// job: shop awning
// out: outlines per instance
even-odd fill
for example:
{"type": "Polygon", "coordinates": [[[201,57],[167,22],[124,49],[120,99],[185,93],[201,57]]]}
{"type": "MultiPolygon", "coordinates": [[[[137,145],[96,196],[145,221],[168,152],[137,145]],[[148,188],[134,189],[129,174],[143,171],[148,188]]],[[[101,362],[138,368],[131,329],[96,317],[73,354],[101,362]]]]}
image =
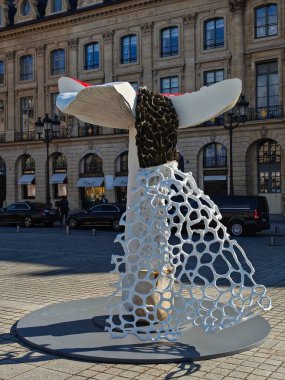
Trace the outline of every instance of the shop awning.
{"type": "Polygon", "coordinates": [[[102,184],[104,180],[104,177],[88,177],[86,178],[80,178],[78,181],[76,186],[79,187],[100,187],[102,184]]]}
{"type": "Polygon", "coordinates": [[[34,174],[27,174],[25,175],[21,175],[23,176],[19,179],[18,183],[19,185],[23,185],[32,184],[33,180],[34,182],[35,176],[34,174]]]}
{"type": "Polygon", "coordinates": [[[57,174],[53,174],[50,180],[50,183],[53,184],[63,184],[67,176],[67,173],[55,173],[57,174]]]}
{"type": "Polygon", "coordinates": [[[128,186],[127,185],[128,181],[128,177],[126,176],[123,176],[119,177],[115,177],[113,182],[113,186],[116,187],[128,186]]]}

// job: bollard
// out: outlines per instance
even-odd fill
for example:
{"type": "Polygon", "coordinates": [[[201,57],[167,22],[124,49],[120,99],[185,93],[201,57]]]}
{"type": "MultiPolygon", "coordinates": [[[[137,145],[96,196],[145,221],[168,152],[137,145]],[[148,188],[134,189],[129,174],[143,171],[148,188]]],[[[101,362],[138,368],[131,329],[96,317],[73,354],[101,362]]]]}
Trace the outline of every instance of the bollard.
{"type": "Polygon", "coordinates": [[[22,232],[20,230],[20,225],[17,225],[17,233],[18,233],[22,232]]]}
{"type": "Polygon", "coordinates": [[[92,229],[92,236],[96,236],[96,229],[92,229]]]}
{"type": "Polygon", "coordinates": [[[66,235],[70,235],[70,228],[68,224],[66,227],[66,235]]]}
{"type": "Polygon", "coordinates": [[[275,233],[279,233],[280,229],[280,227],[279,226],[275,226],[275,233]]]}
{"type": "Polygon", "coordinates": [[[270,239],[270,244],[271,246],[275,246],[275,236],[271,236],[270,239]]]}

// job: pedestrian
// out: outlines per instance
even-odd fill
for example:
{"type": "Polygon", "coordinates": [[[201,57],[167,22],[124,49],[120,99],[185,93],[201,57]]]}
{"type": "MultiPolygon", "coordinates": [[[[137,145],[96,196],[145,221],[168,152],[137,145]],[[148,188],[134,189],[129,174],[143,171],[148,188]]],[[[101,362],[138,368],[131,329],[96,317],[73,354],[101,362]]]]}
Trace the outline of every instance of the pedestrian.
{"type": "Polygon", "coordinates": [[[105,194],[102,194],[101,199],[101,203],[105,204],[108,203],[108,200],[105,196],[105,194]]]}
{"type": "Polygon", "coordinates": [[[63,219],[65,222],[66,225],[67,223],[69,208],[69,204],[68,200],[66,196],[63,196],[59,204],[60,216],[60,222],[61,226],[63,223],[63,219]]]}

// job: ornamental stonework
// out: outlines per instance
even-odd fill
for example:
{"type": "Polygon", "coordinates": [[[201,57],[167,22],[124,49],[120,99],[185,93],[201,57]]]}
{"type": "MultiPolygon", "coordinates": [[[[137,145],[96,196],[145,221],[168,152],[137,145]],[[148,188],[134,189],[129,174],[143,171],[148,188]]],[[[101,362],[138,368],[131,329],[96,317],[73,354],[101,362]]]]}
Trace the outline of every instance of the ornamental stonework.
{"type": "Polygon", "coordinates": [[[11,51],[6,53],[6,57],[7,61],[13,61],[15,57],[15,51],[11,51]]]}
{"type": "Polygon", "coordinates": [[[147,35],[151,35],[153,27],[153,23],[152,22],[150,23],[146,23],[141,26],[141,29],[142,35],[146,36],[147,35]]]}
{"type": "Polygon", "coordinates": [[[197,13],[194,13],[184,16],[183,21],[184,25],[187,26],[194,26],[197,19],[197,13]]]}
{"type": "Polygon", "coordinates": [[[76,49],[78,47],[79,39],[77,38],[73,38],[74,39],[70,39],[68,42],[69,48],[74,49],[76,49]]]}
{"type": "Polygon", "coordinates": [[[247,0],[229,0],[229,4],[230,12],[241,11],[245,10],[247,4],[247,0]]]}
{"type": "Polygon", "coordinates": [[[103,34],[103,39],[105,43],[111,43],[113,38],[113,31],[108,31],[104,33],[103,34]]]}

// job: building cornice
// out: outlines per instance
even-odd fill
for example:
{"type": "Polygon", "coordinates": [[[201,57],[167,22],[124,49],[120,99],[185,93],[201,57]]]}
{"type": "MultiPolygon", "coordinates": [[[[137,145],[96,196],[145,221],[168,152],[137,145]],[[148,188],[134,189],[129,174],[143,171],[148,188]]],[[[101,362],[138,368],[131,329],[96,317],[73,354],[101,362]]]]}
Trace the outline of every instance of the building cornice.
{"type": "Polygon", "coordinates": [[[113,16],[125,12],[133,12],[145,7],[163,3],[171,2],[174,0],[143,0],[139,1],[129,0],[119,0],[115,3],[109,3],[99,4],[79,9],[45,17],[40,19],[36,19],[0,29],[0,40],[4,40],[8,38],[11,38],[37,32],[41,32],[60,27],[72,25],[82,22],[90,21],[108,16],[113,16]]]}

